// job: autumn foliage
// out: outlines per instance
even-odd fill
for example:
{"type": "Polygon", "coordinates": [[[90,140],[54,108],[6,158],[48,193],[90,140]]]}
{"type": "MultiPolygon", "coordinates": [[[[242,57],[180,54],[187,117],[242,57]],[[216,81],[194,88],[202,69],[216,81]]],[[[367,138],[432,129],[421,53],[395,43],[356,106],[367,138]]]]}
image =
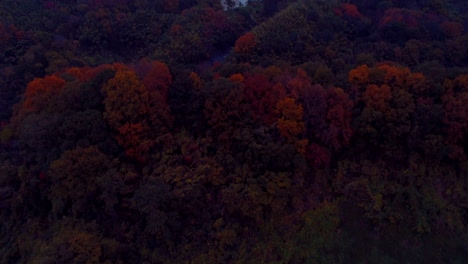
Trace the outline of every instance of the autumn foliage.
{"type": "Polygon", "coordinates": [[[348,82],[354,85],[363,85],[369,82],[369,69],[367,65],[362,65],[354,69],[352,69],[349,73],[348,82]]]}
{"type": "Polygon", "coordinates": [[[339,8],[337,8],[334,10],[335,14],[339,15],[340,16],[344,15],[351,18],[356,19],[362,19],[363,17],[363,15],[361,14],[355,4],[346,3],[345,4],[341,4],[339,8]]]}
{"type": "Polygon", "coordinates": [[[281,100],[276,104],[276,108],[280,115],[280,117],[278,120],[278,128],[281,135],[289,139],[296,137],[301,134],[305,132],[305,125],[303,121],[303,115],[304,111],[302,106],[296,103],[294,99],[289,97],[281,100]]]}
{"type": "Polygon", "coordinates": [[[156,91],[161,94],[163,100],[167,100],[168,90],[172,82],[172,78],[171,74],[167,65],[158,61],[154,61],[151,65],[148,71],[144,75],[142,81],[146,88],[150,91],[156,91]]]}
{"type": "Polygon", "coordinates": [[[466,263],[468,239],[468,180],[468,58],[466,26],[467,11],[463,1],[337,1],[289,0],[247,1],[244,7],[232,7],[238,1],[198,0],[115,0],[65,1],[0,0],[0,241],[0,263],[204,263],[466,263]]]}
{"type": "Polygon", "coordinates": [[[65,81],[62,79],[54,75],[43,78],[37,78],[30,82],[27,87],[24,96],[24,100],[22,110],[25,112],[36,112],[44,110],[49,107],[52,99],[59,94],[63,89],[65,85],[65,81]]]}
{"type": "Polygon", "coordinates": [[[248,54],[249,53],[254,49],[256,45],[255,36],[253,33],[249,32],[240,37],[236,42],[234,47],[234,51],[238,53],[244,54],[248,54]]]}

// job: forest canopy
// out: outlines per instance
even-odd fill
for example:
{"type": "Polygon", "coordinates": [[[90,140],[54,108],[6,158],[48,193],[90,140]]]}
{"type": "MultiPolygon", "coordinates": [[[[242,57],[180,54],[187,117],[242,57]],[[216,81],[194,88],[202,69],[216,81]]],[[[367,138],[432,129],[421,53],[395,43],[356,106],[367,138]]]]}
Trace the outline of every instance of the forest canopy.
{"type": "Polygon", "coordinates": [[[380,1],[265,0],[251,1],[189,0],[89,1],[1,0],[0,5],[0,221],[0,263],[464,263],[468,257],[468,63],[467,4],[456,0],[380,1]]]}

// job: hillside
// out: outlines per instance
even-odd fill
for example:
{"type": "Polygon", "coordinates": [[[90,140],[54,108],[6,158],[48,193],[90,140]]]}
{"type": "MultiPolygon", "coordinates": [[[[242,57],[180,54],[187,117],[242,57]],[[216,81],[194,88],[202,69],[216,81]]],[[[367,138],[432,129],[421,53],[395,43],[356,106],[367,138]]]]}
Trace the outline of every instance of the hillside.
{"type": "Polygon", "coordinates": [[[113,0],[20,1],[4,0],[0,2],[0,221],[0,263],[398,263],[465,263],[468,258],[468,35],[468,8],[464,1],[434,0],[335,1],[303,0],[247,1],[245,6],[228,8],[219,0],[113,0]]]}

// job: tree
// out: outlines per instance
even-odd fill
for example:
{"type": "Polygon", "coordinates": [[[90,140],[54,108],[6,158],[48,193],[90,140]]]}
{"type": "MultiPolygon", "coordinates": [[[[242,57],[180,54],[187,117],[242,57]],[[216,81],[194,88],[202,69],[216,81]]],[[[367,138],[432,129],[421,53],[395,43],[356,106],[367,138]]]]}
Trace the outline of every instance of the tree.
{"type": "Polygon", "coordinates": [[[282,136],[290,140],[291,140],[304,133],[305,129],[305,125],[303,120],[303,116],[304,110],[302,105],[296,103],[295,99],[288,97],[279,101],[276,105],[276,110],[280,113],[280,117],[278,120],[278,128],[282,136]]]}
{"type": "Polygon", "coordinates": [[[50,234],[50,237],[40,234],[35,235],[35,239],[33,239],[25,245],[21,245],[22,257],[30,263],[39,263],[50,264],[59,262],[64,263],[66,262],[71,263],[94,264],[105,262],[120,263],[125,251],[124,246],[115,240],[104,237],[101,233],[97,231],[98,227],[92,223],[88,223],[84,224],[69,218],[65,218],[56,222],[50,227],[44,231],[50,234]]]}
{"type": "Polygon", "coordinates": [[[151,68],[147,72],[143,74],[142,79],[143,84],[148,90],[151,93],[155,91],[160,93],[162,99],[167,103],[168,90],[172,83],[172,76],[169,69],[165,63],[159,61],[155,61],[151,63],[151,68]]]}
{"type": "Polygon", "coordinates": [[[461,36],[463,32],[463,24],[451,21],[444,21],[441,26],[442,29],[445,35],[451,38],[455,38],[461,36]]]}
{"type": "Polygon", "coordinates": [[[178,10],[179,4],[179,0],[164,0],[164,10],[167,12],[174,12],[178,10]]]}
{"type": "Polygon", "coordinates": [[[335,9],[335,14],[342,15],[344,14],[346,16],[355,19],[362,19],[363,17],[363,16],[360,12],[356,6],[357,5],[346,3],[342,3],[344,4],[341,4],[339,9],[335,9]]]}
{"type": "Polygon", "coordinates": [[[211,83],[206,91],[205,90],[206,95],[205,110],[204,108],[205,117],[208,123],[212,128],[216,136],[223,141],[227,141],[243,127],[244,127],[250,123],[250,113],[243,92],[237,83],[233,83],[225,79],[218,79],[211,83]]]}
{"type": "Polygon", "coordinates": [[[239,54],[248,55],[252,52],[256,45],[256,39],[255,35],[251,32],[247,32],[247,33],[241,36],[236,42],[234,47],[234,51],[239,54]]]}
{"type": "Polygon", "coordinates": [[[56,96],[61,93],[65,85],[65,80],[60,78],[55,75],[51,75],[43,78],[37,78],[29,83],[24,94],[24,99],[21,110],[20,110],[22,114],[24,114],[36,112],[36,113],[45,110],[50,109],[52,100],[56,96]]]}
{"type": "Polygon", "coordinates": [[[368,85],[364,94],[363,95],[363,99],[367,106],[368,106],[378,111],[383,112],[387,110],[388,110],[390,100],[392,95],[391,92],[391,88],[387,85],[382,85],[379,87],[378,85],[372,84],[373,85],[368,85]]]}
{"type": "Polygon", "coordinates": [[[170,227],[174,227],[179,224],[176,218],[178,216],[176,211],[171,211],[170,204],[172,197],[169,186],[159,179],[153,178],[154,177],[148,179],[136,190],[132,200],[133,209],[139,213],[138,221],[143,230],[139,230],[143,235],[142,240],[145,241],[145,247],[151,247],[152,244],[157,244],[157,246],[168,247],[174,246],[172,243],[170,227]],[[149,240],[156,240],[156,243],[149,243],[149,240]]]}
{"type": "Polygon", "coordinates": [[[192,82],[193,88],[197,90],[200,90],[203,86],[204,85],[203,81],[195,72],[191,72],[189,76],[189,77],[192,82]]]}
{"type": "Polygon", "coordinates": [[[112,161],[110,157],[102,153],[94,145],[86,148],[79,147],[73,150],[65,151],[62,156],[51,164],[48,173],[52,185],[50,190],[49,197],[52,202],[52,212],[54,217],[73,216],[78,218],[93,219],[98,212],[101,202],[98,197],[101,191],[100,184],[108,171],[115,165],[112,161]]]}
{"type": "Polygon", "coordinates": [[[133,71],[125,70],[127,71],[118,71],[113,79],[109,80],[103,88],[105,109],[104,118],[112,129],[117,132],[116,138],[120,145],[124,147],[127,155],[141,161],[146,161],[149,150],[154,144],[150,135],[149,123],[151,107],[150,96],[149,92],[138,79],[133,71]]]}
{"type": "Polygon", "coordinates": [[[103,102],[105,107],[104,117],[109,124],[113,129],[117,129],[128,122],[135,123],[143,120],[149,114],[149,96],[148,92],[141,82],[138,79],[134,72],[127,70],[123,71],[118,71],[114,78],[110,79],[104,86],[102,90],[105,97],[103,102]]]}
{"type": "MultiPolygon", "coordinates": [[[[260,120],[266,124],[271,124],[278,119],[278,114],[275,108],[276,104],[281,98],[281,91],[282,86],[278,86],[272,87],[272,85],[266,76],[262,74],[255,74],[250,76],[247,76],[244,82],[244,91],[245,97],[251,104],[251,109],[253,117],[260,120]]],[[[232,75],[231,80],[236,76],[232,75]]],[[[283,87],[283,95],[285,93],[283,87]]]]}
{"type": "Polygon", "coordinates": [[[457,77],[454,81],[447,81],[445,84],[447,90],[444,96],[442,97],[444,106],[444,115],[443,122],[445,125],[446,140],[452,148],[450,156],[453,158],[462,160],[466,158],[465,148],[468,131],[468,75],[462,75],[457,77]]]}
{"type": "MultiPolygon", "coordinates": [[[[366,136],[374,147],[385,149],[386,153],[395,158],[404,159],[408,153],[406,144],[414,122],[414,116],[416,109],[415,95],[425,97],[428,95],[427,83],[425,77],[421,74],[417,73],[413,73],[407,68],[403,68],[397,67],[388,63],[378,65],[374,68],[368,69],[370,79],[365,82],[354,82],[356,94],[358,104],[362,103],[364,107],[360,110],[360,114],[356,120],[356,127],[360,134],[366,136]],[[379,73],[374,76],[374,73],[379,73]]],[[[350,83],[356,79],[350,78],[350,83]]]]}
{"type": "Polygon", "coordinates": [[[368,83],[369,81],[369,67],[366,65],[362,65],[354,69],[349,72],[348,82],[352,84],[353,85],[364,85],[368,83]]]}
{"type": "Polygon", "coordinates": [[[307,134],[309,139],[317,141],[337,150],[348,144],[353,133],[351,126],[351,116],[353,104],[350,98],[342,89],[333,87],[326,89],[319,85],[314,85],[305,91],[304,101],[305,111],[305,122],[307,126],[307,134]]]}
{"type": "Polygon", "coordinates": [[[207,127],[203,111],[205,103],[205,98],[203,94],[206,87],[205,82],[196,73],[186,70],[182,70],[174,69],[174,81],[169,92],[169,103],[171,111],[174,115],[174,127],[183,127],[188,128],[192,133],[197,134],[202,133],[207,127]]]}
{"type": "Polygon", "coordinates": [[[328,109],[327,116],[326,116],[328,124],[328,131],[322,136],[325,140],[325,144],[326,143],[330,144],[333,148],[337,150],[344,146],[346,146],[349,144],[353,131],[351,126],[352,114],[353,103],[345,92],[340,88],[330,88],[328,91],[328,99],[327,97],[328,109]]]}
{"type": "Polygon", "coordinates": [[[302,69],[299,68],[295,77],[288,81],[287,81],[286,85],[286,89],[289,94],[297,100],[304,97],[305,91],[311,87],[311,80],[308,76],[306,72],[302,69]]]}
{"type": "Polygon", "coordinates": [[[314,143],[312,143],[308,148],[306,153],[306,157],[309,162],[316,168],[322,168],[327,167],[330,163],[331,158],[329,153],[326,148],[314,143]]]}

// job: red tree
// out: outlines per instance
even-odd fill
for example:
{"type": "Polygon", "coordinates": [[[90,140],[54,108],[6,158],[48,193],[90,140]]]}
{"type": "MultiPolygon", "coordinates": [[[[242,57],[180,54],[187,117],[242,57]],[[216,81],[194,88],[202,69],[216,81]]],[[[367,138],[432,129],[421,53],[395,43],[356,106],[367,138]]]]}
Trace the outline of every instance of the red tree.
{"type": "Polygon", "coordinates": [[[169,69],[165,63],[157,61],[152,63],[151,67],[148,71],[143,78],[143,83],[147,89],[151,92],[156,91],[160,93],[165,103],[167,100],[168,92],[169,88],[172,83],[172,76],[169,69]]]}
{"type": "Polygon", "coordinates": [[[42,78],[37,78],[30,82],[27,87],[24,96],[24,100],[22,109],[25,113],[30,112],[37,112],[45,109],[50,106],[51,99],[55,96],[61,93],[65,85],[65,80],[53,75],[42,78]]]}
{"type": "Polygon", "coordinates": [[[255,48],[256,44],[256,39],[254,34],[250,32],[249,32],[239,37],[239,38],[235,43],[234,51],[237,53],[246,54],[248,54],[255,48]]]}

